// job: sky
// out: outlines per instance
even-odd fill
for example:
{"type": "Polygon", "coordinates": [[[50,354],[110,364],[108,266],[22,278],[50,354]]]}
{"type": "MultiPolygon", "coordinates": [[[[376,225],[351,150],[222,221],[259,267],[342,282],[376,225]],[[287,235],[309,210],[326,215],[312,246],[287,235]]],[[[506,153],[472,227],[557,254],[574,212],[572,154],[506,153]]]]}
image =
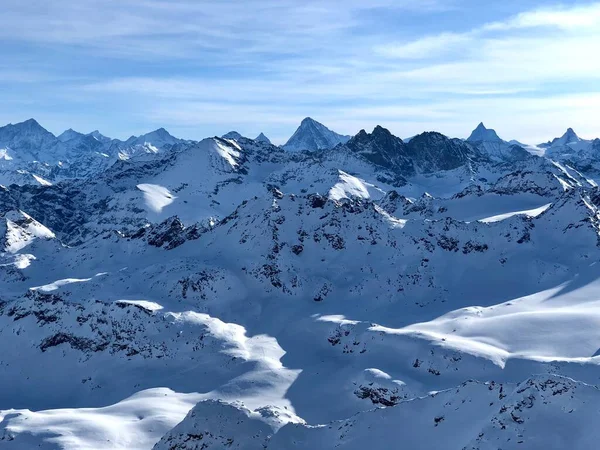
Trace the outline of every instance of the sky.
{"type": "Polygon", "coordinates": [[[491,0],[108,0],[1,0],[0,27],[0,124],[15,123],[33,117],[54,134],[70,128],[86,133],[98,128],[105,135],[122,139],[164,127],[179,138],[198,139],[235,130],[251,138],[263,132],[278,144],[284,143],[306,115],[345,135],[382,125],[403,138],[434,129],[452,137],[466,137],[481,120],[504,138],[537,145],[563,133],[570,126],[584,138],[600,137],[600,2],[589,1],[491,0]]]}

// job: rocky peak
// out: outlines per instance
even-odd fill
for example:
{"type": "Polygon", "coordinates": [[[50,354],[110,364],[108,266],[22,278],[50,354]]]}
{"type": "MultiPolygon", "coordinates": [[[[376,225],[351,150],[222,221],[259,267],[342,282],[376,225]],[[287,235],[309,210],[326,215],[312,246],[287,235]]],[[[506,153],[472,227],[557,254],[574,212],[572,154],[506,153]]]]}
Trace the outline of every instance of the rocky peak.
{"type": "Polygon", "coordinates": [[[306,117],[295,132],[290,138],[283,148],[290,151],[310,150],[312,151],[330,149],[341,143],[347,142],[351,137],[338,134],[328,128],[324,125],[309,117],[306,117]]]}
{"type": "Polygon", "coordinates": [[[271,142],[268,137],[261,132],[255,139],[255,141],[260,142],[265,142],[263,143],[271,144],[271,142]]]}
{"type": "Polygon", "coordinates": [[[223,139],[227,139],[238,140],[244,137],[239,133],[236,131],[231,131],[221,136],[223,139]]]}
{"type": "Polygon", "coordinates": [[[487,141],[496,142],[500,142],[502,141],[497,134],[495,130],[486,128],[482,121],[471,134],[467,140],[471,142],[487,141]]]}
{"type": "Polygon", "coordinates": [[[436,132],[425,132],[412,138],[407,145],[407,155],[413,160],[415,165],[422,173],[429,173],[440,170],[451,170],[467,163],[472,156],[475,156],[475,151],[472,147],[461,140],[457,139],[451,139],[440,133],[436,132]]]}

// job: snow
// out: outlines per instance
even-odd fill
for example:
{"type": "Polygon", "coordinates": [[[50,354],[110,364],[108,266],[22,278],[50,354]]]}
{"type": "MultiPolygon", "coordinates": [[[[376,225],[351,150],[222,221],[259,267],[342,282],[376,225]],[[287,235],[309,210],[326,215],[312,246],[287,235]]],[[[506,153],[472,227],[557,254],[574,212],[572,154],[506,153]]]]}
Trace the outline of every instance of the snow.
{"type": "Polygon", "coordinates": [[[167,388],[156,388],[139,392],[113,405],[100,408],[68,408],[33,412],[28,410],[5,410],[0,413],[0,422],[4,436],[1,446],[8,449],[33,448],[49,449],[62,448],[84,450],[118,449],[129,450],[148,450],[169,430],[176,425],[201,398],[198,394],[177,393],[167,388]],[[19,435],[19,439],[11,441],[5,437],[19,435]]]}
{"type": "Polygon", "coordinates": [[[76,283],[83,283],[92,280],[92,278],[76,279],[78,278],[68,278],[66,279],[58,280],[52,283],[47,284],[42,286],[38,286],[30,288],[32,290],[39,290],[43,292],[50,292],[55,291],[61,287],[69,284],[76,283]]]}
{"type": "Polygon", "coordinates": [[[37,175],[33,174],[32,175],[34,178],[40,185],[45,186],[52,186],[52,183],[48,181],[37,175]]]}
{"type": "MultiPolygon", "coordinates": [[[[227,146],[217,141],[215,143],[218,154],[224,158],[228,162],[231,167],[236,168],[238,165],[236,158],[239,158],[240,154],[239,151],[233,150],[232,146],[227,146]]],[[[229,140],[230,144],[237,146],[234,140],[229,140]]]]}
{"type": "Polygon", "coordinates": [[[336,200],[340,200],[344,198],[359,198],[368,199],[373,198],[377,199],[382,197],[384,193],[381,189],[379,189],[374,185],[352,176],[345,172],[340,170],[339,173],[340,177],[340,181],[332,187],[329,193],[329,198],[336,200]]]}
{"type": "Polygon", "coordinates": [[[523,215],[529,217],[536,217],[548,209],[551,205],[551,203],[546,204],[540,207],[528,210],[511,212],[497,215],[478,220],[483,223],[488,223],[497,222],[518,215],[523,215]]]}
{"type": "Polygon", "coordinates": [[[137,188],[143,192],[146,206],[152,211],[159,214],[164,208],[172,203],[176,197],[165,187],[158,185],[142,183],[137,185],[137,188]]]}
{"type": "Polygon", "coordinates": [[[4,159],[5,161],[9,161],[13,160],[13,158],[9,153],[9,149],[7,148],[3,148],[1,149],[0,150],[0,159],[4,159]]]}
{"type": "MultiPolygon", "coordinates": [[[[46,227],[32,218],[27,214],[21,211],[12,211],[5,215],[5,223],[4,250],[10,253],[17,253],[38,239],[51,239],[55,238],[55,234],[46,227]]],[[[2,228],[0,228],[1,233],[2,228]]]]}
{"type": "MultiPolygon", "coordinates": [[[[387,166],[368,159],[370,146],[354,153],[345,145],[314,152],[293,152],[249,139],[210,138],[196,143],[183,142],[160,130],[135,144],[75,135],[99,175],[78,175],[83,160],[69,160],[71,145],[57,147],[69,176],[58,182],[37,167],[2,165],[2,180],[33,180],[32,170],[54,185],[0,188],[0,366],[0,410],[0,448],[179,448],[312,449],[316,448],[383,449],[398,441],[411,448],[595,448],[600,354],[600,198],[592,170],[562,158],[515,157],[507,143],[458,143],[433,132],[415,140],[424,144],[427,158],[406,152],[407,163],[426,161],[431,172],[404,173],[400,164],[387,166]],[[445,146],[474,153],[451,170],[439,170],[445,146]],[[130,159],[115,161],[120,151],[130,159]]],[[[3,141],[59,144],[30,121],[17,136],[12,128],[1,132],[3,141]]],[[[401,145],[391,134],[378,129],[382,136],[401,145]]]]}
{"type": "Polygon", "coordinates": [[[490,359],[503,367],[509,358],[529,359],[539,361],[593,361],[599,349],[600,335],[600,284],[597,280],[572,291],[567,284],[531,295],[488,307],[470,307],[453,311],[429,322],[416,324],[397,330],[376,326],[372,327],[373,332],[408,334],[435,342],[439,345],[490,359]]]}
{"type": "Polygon", "coordinates": [[[163,306],[155,302],[144,300],[117,300],[116,303],[125,304],[135,305],[140,307],[151,312],[155,312],[160,310],[164,308],[163,306]]]}

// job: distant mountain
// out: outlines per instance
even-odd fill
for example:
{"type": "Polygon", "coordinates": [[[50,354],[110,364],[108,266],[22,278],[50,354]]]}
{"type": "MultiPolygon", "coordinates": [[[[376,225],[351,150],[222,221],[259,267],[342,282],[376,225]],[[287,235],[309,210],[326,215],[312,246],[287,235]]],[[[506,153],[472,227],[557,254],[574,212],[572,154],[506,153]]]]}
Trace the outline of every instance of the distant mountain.
{"type": "Polygon", "coordinates": [[[88,134],[89,135],[93,137],[97,140],[105,143],[111,141],[111,138],[108,137],[101,134],[98,130],[95,130],[88,134]]]}
{"type": "Polygon", "coordinates": [[[73,139],[79,139],[85,136],[84,134],[76,131],[70,128],[62,133],[58,136],[57,137],[58,140],[62,142],[66,142],[73,139]]]}
{"type": "Polygon", "coordinates": [[[395,136],[388,130],[380,126],[376,126],[371,135],[362,130],[344,145],[351,151],[360,155],[369,161],[379,166],[396,171],[408,176],[418,173],[429,173],[439,170],[450,170],[465,164],[475,152],[472,147],[458,139],[451,139],[439,133],[433,132],[426,132],[413,137],[408,143],[404,143],[401,139],[395,136]]]}
{"type": "Polygon", "coordinates": [[[303,119],[298,128],[283,147],[286,150],[291,151],[312,150],[310,151],[330,149],[341,143],[346,143],[351,137],[336,133],[320,123],[309,117],[303,119]]]}
{"type": "Polygon", "coordinates": [[[480,123],[473,131],[466,141],[478,149],[481,153],[495,162],[508,162],[526,159],[530,156],[530,152],[527,151],[524,145],[514,140],[507,142],[500,138],[494,130],[486,128],[484,124],[480,123]]]}
{"type": "Polygon", "coordinates": [[[229,139],[238,140],[244,137],[239,133],[236,131],[231,131],[221,136],[224,139],[229,139]]]}
{"type": "Polygon", "coordinates": [[[579,137],[572,128],[568,128],[566,132],[560,137],[555,138],[551,141],[544,143],[538,145],[538,147],[545,148],[556,147],[575,144],[585,141],[579,137]]]}
{"type": "Polygon", "coordinates": [[[468,141],[429,131],[404,141],[379,125],[329,149],[296,152],[253,139],[208,138],[196,143],[177,139],[162,129],[123,141],[69,130],[58,139],[34,122],[3,127],[0,154],[0,383],[11,389],[0,389],[0,448],[109,449],[303,449],[374,450],[400,447],[426,449],[595,449],[599,438],[598,381],[600,303],[597,299],[600,255],[600,191],[592,171],[600,142],[569,139],[551,148],[550,157],[528,155],[521,146],[478,132],[491,140],[468,141]]]}
{"type": "Polygon", "coordinates": [[[255,139],[255,141],[262,142],[269,144],[271,144],[271,142],[267,136],[266,136],[261,132],[255,139]]]}
{"type": "Polygon", "coordinates": [[[495,130],[486,128],[484,124],[480,123],[471,134],[467,140],[467,141],[472,142],[478,142],[482,141],[493,142],[502,142],[502,139],[496,134],[495,130]]]}
{"type": "Polygon", "coordinates": [[[100,173],[119,159],[130,159],[139,155],[150,155],[167,151],[178,145],[186,145],[187,141],[173,137],[164,128],[139,136],[132,136],[127,141],[113,140],[95,131],[85,135],[70,128],[56,137],[32,118],[24,122],[0,127],[0,184],[46,184],[65,179],[83,178],[100,173]]]}
{"type": "Polygon", "coordinates": [[[363,129],[355,136],[350,139],[345,145],[350,151],[359,155],[372,163],[382,167],[398,171],[404,174],[410,174],[414,172],[414,167],[412,162],[407,153],[407,146],[401,139],[395,136],[388,130],[378,125],[374,128],[373,132],[369,134],[363,129]]]}
{"type": "Polygon", "coordinates": [[[39,159],[45,161],[52,156],[48,154],[48,150],[52,150],[61,143],[53,134],[41,126],[38,122],[33,119],[15,124],[9,124],[0,128],[0,148],[8,149],[16,154],[22,154],[27,157],[39,159]]]}
{"type": "Polygon", "coordinates": [[[463,141],[455,138],[449,138],[441,133],[433,132],[426,132],[413,137],[407,145],[407,155],[413,162],[418,172],[423,173],[430,173],[438,171],[451,170],[467,164],[471,160],[479,158],[479,153],[463,141]]]}

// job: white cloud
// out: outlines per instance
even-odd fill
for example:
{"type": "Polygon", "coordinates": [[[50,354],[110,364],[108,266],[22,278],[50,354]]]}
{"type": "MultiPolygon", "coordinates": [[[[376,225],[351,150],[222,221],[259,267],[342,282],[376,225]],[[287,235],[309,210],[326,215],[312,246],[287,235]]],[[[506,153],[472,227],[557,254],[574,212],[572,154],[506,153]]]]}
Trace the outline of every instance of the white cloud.
{"type": "Polygon", "coordinates": [[[422,59],[434,57],[442,55],[450,51],[454,48],[460,48],[472,41],[470,34],[442,33],[442,34],[426,37],[406,43],[388,44],[375,48],[375,51],[385,57],[403,59],[422,59]]]}
{"type": "Polygon", "coordinates": [[[589,5],[570,8],[563,7],[547,8],[520,13],[508,21],[492,23],[485,26],[484,29],[489,30],[505,30],[529,28],[544,27],[554,27],[562,29],[574,29],[581,31],[588,29],[596,32],[600,26],[600,4],[595,3],[589,5]]]}
{"type": "MultiPolygon", "coordinates": [[[[276,139],[288,135],[304,116],[315,115],[342,133],[350,133],[382,123],[404,136],[430,128],[454,135],[467,135],[473,125],[484,118],[509,136],[531,142],[545,134],[547,139],[560,132],[558,123],[580,124],[580,133],[593,133],[593,107],[586,99],[597,98],[594,86],[600,86],[600,58],[595,57],[600,44],[600,2],[584,6],[546,8],[522,12],[497,22],[460,32],[456,22],[437,34],[419,35],[431,28],[424,25],[415,26],[414,39],[399,39],[403,32],[379,24],[382,15],[406,14],[407,10],[423,6],[412,1],[377,0],[373,2],[349,0],[342,5],[338,1],[248,0],[242,7],[238,1],[80,0],[59,2],[4,0],[0,23],[0,38],[57,46],[66,52],[72,48],[85,50],[86,58],[102,60],[110,56],[107,74],[91,74],[91,80],[55,84],[49,102],[54,106],[60,100],[81,104],[113,104],[125,118],[136,117],[136,124],[164,125],[177,131],[214,134],[234,128],[251,136],[263,130],[276,139]],[[120,71],[120,61],[128,67],[120,71]],[[115,63],[114,57],[126,57],[115,63]]],[[[449,1],[427,1],[430,10],[448,7],[449,1]]],[[[410,14],[427,14],[421,10],[410,14]]]]}

